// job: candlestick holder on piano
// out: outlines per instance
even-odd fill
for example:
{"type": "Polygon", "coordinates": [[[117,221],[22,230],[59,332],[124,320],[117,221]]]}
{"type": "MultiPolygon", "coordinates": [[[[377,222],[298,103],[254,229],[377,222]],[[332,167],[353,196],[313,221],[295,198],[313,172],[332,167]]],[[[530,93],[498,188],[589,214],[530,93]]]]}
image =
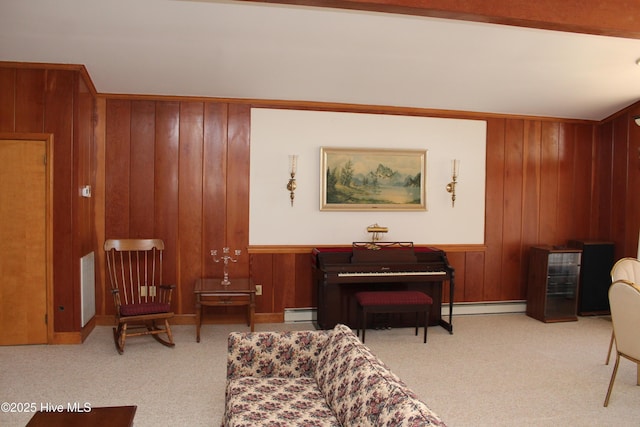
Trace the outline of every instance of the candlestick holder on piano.
{"type": "Polygon", "coordinates": [[[235,260],[230,254],[230,250],[227,246],[222,249],[223,253],[219,259],[217,250],[211,250],[211,255],[213,258],[214,262],[218,263],[222,261],[224,263],[223,272],[223,279],[220,283],[224,286],[227,286],[231,284],[229,277],[228,270],[229,262],[236,263],[241,252],[242,251],[238,249],[234,250],[235,260]]]}

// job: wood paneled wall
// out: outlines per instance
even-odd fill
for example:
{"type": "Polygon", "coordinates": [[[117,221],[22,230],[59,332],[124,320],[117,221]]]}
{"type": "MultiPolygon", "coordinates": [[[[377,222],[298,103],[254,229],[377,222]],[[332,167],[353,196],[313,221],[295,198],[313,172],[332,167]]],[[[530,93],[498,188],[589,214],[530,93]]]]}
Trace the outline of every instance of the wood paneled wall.
{"type": "Polygon", "coordinates": [[[53,226],[54,329],[59,341],[78,341],[78,336],[72,333],[71,338],[65,338],[65,332],[77,332],[81,330],[80,307],[80,285],[79,258],[95,249],[96,244],[93,199],[81,198],[80,187],[84,185],[95,186],[95,169],[96,163],[94,137],[95,90],[82,66],[51,66],[5,63],[0,63],[0,132],[11,133],[41,133],[53,135],[54,169],[53,226]]]}
{"type": "Polygon", "coordinates": [[[640,103],[636,103],[603,123],[599,128],[599,138],[601,142],[595,157],[598,165],[597,178],[597,192],[600,196],[593,205],[594,210],[593,214],[598,216],[598,235],[605,236],[616,243],[616,258],[628,256],[638,256],[638,235],[640,228],[640,199],[637,192],[640,187],[640,127],[635,124],[633,117],[640,115],[640,103]]]}
{"type": "MultiPolygon", "coordinates": [[[[249,129],[250,109],[248,105],[195,101],[166,101],[109,99],[106,106],[105,171],[105,238],[133,238],[158,237],[166,242],[164,279],[177,285],[174,311],[178,314],[193,314],[195,302],[193,288],[195,279],[202,276],[221,275],[222,267],[212,261],[209,250],[226,246],[244,251],[239,263],[231,265],[230,274],[249,274],[249,257],[247,253],[249,214],[249,129]]],[[[111,314],[113,310],[107,283],[103,283],[98,295],[99,314],[111,314]]]]}
{"type": "MultiPolygon", "coordinates": [[[[392,108],[282,102],[239,102],[225,100],[97,96],[83,67],[41,66],[0,63],[0,132],[54,134],[54,277],[55,331],[62,334],[80,332],[79,258],[94,249],[100,261],[104,237],[162,237],[168,246],[166,277],[178,285],[174,307],[179,319],[192,319],[194,310],[193,283],[196,277],[220,274],[222,266],[211,261],[209,250],[225,246],[246,250],[238,264],[232,264],[232,275],[249,273],[263,286],[263,295],[257,298],[257,312],[266,320],[279,320],[285,308],[315,306],[315,297],[311,282],[310,247],[272,247],[248,248],[250,113],[251,106],[330,110],[483,119],[487,121],[486,235],[485,246],[442,246],[456,270],[456,302],[508,301],[525,299],[528,247],[537,244],[565,244],[570,238],[615,241],[617,257],[636,255],[640,222],[640,203],[633,193],[640,183],[640,128],[631,124],[631,116],[640,113],[640,106],[633,106],[601,123],[392,108]],[[80,198],[79,188],[90,184],[102,194],[96,199],[80,198]]],[[[113,309],[103,271],[99,271],[97,287],[97,318],[110,319],[113,309]]]]}
{"type": "MultiPolygon", "coordinates": [[[[160,237],[166,240],[173,265],[168,272],[178,285],[177,314],[193,315],[193,281],[202,275],[220,274],[221,267],[210,260],[209,249],[226,247],[246,249],[248,244],[249,156],[250,105],[202,100],[107,99],[106,118],[106,237],[160,237]]],[[[482,247],[446,246],[450,261],[457,270],[455,302],[525,300],[528,247],[538,244],[562,245],[571,239],[608,238],[608,233],[601,234],[592,204],[597,197],[606,197],[598,187],[594,158],[598,145],[597,125],[589,122],[473,116],[487,120],[486,244],[482,247]]],[[[244,255],[232,274],[250,271],[256,282],[263,285],[263,295],[257,298],[257,313],[281,315],[284,309],[316,306],[311,279],[310,248],[290,247],[250,248],[251,258],[244,255]]],[[[110,313],[111,307],[106,304],[102,312],[110,313]]],[[[413,110],[407,110],[407,114],[421,114],[413,110]]],[[[387,112],[398,114],[398,108],[387,112]]],[[[377,107],[376,113],[386,112],[377,107]]]]}

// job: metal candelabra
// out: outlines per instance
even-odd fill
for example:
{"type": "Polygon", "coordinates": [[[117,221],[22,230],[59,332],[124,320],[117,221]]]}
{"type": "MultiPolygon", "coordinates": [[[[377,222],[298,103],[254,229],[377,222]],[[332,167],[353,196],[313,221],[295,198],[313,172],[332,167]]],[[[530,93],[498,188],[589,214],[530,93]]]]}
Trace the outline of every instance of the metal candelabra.
{"type": "Polygon", "coordinates": [[[238,249],[234,250],[235,260],[230,254],[230,250],[227,246],[222,249],[222,257],[218,258],[218,250],[211,250],[211,255],[213,258],[214,262],[218,263],[222,261],[224,264],[223,271],[224,275],[221,283],[223,286],[227,286],[231,284],[229,277],[228,270],[229,262],[233,262],[236,263],[241,252],[242,251],[238,249]]]}

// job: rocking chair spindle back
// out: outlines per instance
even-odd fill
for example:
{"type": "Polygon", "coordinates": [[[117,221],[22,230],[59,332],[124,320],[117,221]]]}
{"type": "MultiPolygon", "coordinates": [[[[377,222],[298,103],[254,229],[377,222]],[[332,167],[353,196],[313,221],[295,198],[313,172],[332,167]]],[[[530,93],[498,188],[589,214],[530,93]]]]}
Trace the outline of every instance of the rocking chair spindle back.
{"type": "Polygon", "coordinates": [[[171,296],[175,286],[162,283],[162,268],[164,245],[163,241],[159,239],[110,239],[105,242],[106,263],[116,311],[116,328],[114,328],[114,337],[117,350],[122,354],[127,336],[151,335],[161,343],[170,347],[174,346],[169,320],[174,314],[171,310],[171,296]],[[166,334],[167,339],[160,338],[160,334],[166,334]],[[165,327],[158,327],[157,322],[161,322],[165,327]],[[132,332],[141,328],[146,330],[139,332],[132,332]]]}

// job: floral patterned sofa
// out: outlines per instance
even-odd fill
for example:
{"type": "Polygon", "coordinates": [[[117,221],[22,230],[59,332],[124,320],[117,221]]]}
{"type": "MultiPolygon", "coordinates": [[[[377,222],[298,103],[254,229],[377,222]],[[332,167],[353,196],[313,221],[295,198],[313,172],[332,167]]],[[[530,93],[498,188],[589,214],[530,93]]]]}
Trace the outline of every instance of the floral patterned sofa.
{"type": "Polygon", "coordinates": [[[231,333],[228,340],[227,380],[223,426],[229,427],[250,426],[307,426],[444,426],[443,421],[435,414],[355,336],[351,329],[343,325],[338,325],[332,331],[257,332],[231,333]]]}

